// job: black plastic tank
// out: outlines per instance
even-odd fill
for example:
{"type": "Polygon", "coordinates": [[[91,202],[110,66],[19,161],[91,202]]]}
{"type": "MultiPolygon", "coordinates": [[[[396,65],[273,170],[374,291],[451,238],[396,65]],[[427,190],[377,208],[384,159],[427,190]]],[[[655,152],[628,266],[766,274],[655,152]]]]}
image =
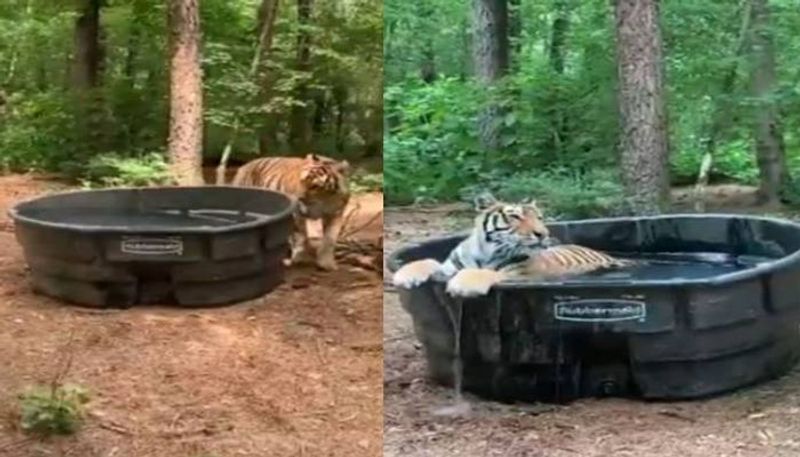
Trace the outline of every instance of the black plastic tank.
{"type": "Polygon", "coordinates": [[[295,202],[290,196],[268,190],[217,186],[90,190],[64,193],[37,198],[20,204],[9,211],[15,222],[16,235],[30,268],[33,287],[38,292],[78,304],[102,307],[126,307],[138,304],[169,303],[189,306],[220,305],[258,297],[270,291],[282,282],[295,202]]]}
{"type": "MultiPolygon", "coordinates": [[[[800,353],[800,225],[786,220],[734,215],[671,215],[653,217],[602,219],[549,224],[552,234],[563,242],[579,244],[641,261],[636,267],[542,281],[504,282],[492,288],[486,297],[456,299],[446,294],[444,282],[431,281],[411,290],[400,290],[400,300],[413,319],[415,332],[424,347],[429,373],[439,383],[452,385],[455,336],[459,336],[464,389],[500,401],[566,402],[582,397],[615,396],[655,399],[689,399],[715,395],[782,375],[795,364],[800,353]]],[[[400,249],[387,262],[392,273],[407,262],[431,257],[443,261],[464,235],[435,239],[400,249]]]]}

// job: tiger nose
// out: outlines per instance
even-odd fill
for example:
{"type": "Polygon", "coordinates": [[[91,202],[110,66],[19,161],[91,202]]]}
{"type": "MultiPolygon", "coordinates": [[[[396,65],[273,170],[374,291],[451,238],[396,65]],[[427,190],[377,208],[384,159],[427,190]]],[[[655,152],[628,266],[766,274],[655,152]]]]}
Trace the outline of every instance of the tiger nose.
{"type": "Polygon", "coordinates": [[[548,237],[549,236],[549,232],[545,230],[533,230],[533,234],[538,238],[540,239],[544,239],[548,237]]]}

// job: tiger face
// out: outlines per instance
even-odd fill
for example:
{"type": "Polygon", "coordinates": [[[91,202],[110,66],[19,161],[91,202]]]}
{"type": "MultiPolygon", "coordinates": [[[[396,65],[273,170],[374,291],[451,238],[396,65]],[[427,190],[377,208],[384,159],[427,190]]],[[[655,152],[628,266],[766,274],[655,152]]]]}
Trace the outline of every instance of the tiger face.
{"type": "Polygon", "coordinates": [[[549,231],[543,220],[542,214],[535,202],[509,203],[499,201],[489,194],[483,194],[476,199],[476,207],[480,213],[475,219],[476,229],[482,233],[485,242],[510,248],[519,247],[528,249],[548,246],[551,240],[549,231]]]}
{"type": "Polygon", "coordinates": [[[305,161],[300,173],[300,179],[306,188],[312,192],[322,192],[331,193],[340,191],[343,185],[344,178],[349,171],[349,163],[346,161],[339,161],[314,154],[309,154],[305,157],[305,161]]]}

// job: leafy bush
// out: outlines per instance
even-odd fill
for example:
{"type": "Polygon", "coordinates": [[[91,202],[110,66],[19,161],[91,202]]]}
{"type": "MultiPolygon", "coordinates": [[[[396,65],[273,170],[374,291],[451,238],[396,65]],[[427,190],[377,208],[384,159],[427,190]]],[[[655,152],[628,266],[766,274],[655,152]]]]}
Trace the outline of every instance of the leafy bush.
{"type": "Polygon", "coordinates": [[[54,387],[37,387],[31,389],[20,396],[22,414],[21,421],[22,430],[43,435],[68,435],[76,432],[83,423],[84,415],[84,406],[89,400],[88,392],[80,386],[66,385],[54,387]]]}
{"type": "MultiPolygon", "coordinates": [[[[731,181],[754,186],[758,181],[758,170],[754,152],[749,140],[737,139],[720,145],[715,152],[711,173],[711,181],[731,181]]],[[[703,154],[699,149],[685,149],[673,153],[671,159],[671,177],[673,184],[682,185],[692,184],[696,182],[703,154]]]]}
{"type": "Polygon", "coordinates": [[[626,210],[623,192],[617,172],[610,169],[598,169],[581,173],[565,168],[560,168],[534,173],[518,173],[508,176],[494,174],[486,175],[482,181],[485,185],[475,185],[465,188],[461,195],[470,198],[481,191],[488,190],[501,199],[509,201],[518,201],[528,198],[535,199],[547,218],[564,219],[572,219],[600,217],[623,214],[626,210]]]}
{"type": "Polygon", "coordinates": [[[355,173],[350,180],[351,191],[355,193],[374,192],[378,192],[383,190],[383,173],[355,173]]]}
{"type": "Polygon", "coordinates": [[[9,113],[0,120],[0,168],[8,168],[12,170],[45,169],[53,170],[58,168],[61,163],[67,160],[79,160],[75,139],[76,121],[69,110],[68,99],[60,94],[42,93],[26,97],[18,96],[12,97],[8,104],[12,107],[9,113]]]}
{"type": "Polygon", "coordinates": [[[128,157],[113,153],[95,156],[89,161],[82,173],[84,185],[88,187],[92,187],[97,185],[110,187],[129,187],[161,185],[171,183],[172,179],[166,162],[163,155],[159,153],[149,153],[132,157],[128,157]]]}

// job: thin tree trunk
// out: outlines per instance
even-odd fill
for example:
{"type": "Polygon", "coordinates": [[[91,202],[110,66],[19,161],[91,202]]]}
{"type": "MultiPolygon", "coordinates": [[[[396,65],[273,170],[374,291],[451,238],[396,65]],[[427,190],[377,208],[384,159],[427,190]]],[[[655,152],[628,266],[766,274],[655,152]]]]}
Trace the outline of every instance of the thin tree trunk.
{"type": "MultiPolygon", "coordinates": [[[[270,51],[274,34],[274,25],[280,0],[263,0],[258,13],[259,21],[257,45],[251,62],[250,73],[251,78],[256,78],[262,59],[266,59],[270,51]]],[[[216,184],[222,186],[225,182],[226,168],[235,142],[239,132],[240,126],[240,118],[237,116],[234,122],[230,137],[224,148],[221,159],[216,171],[216,184]]]]}
{"type": "Polygon", "coordinates": [[[566,40],[569,29],[569,14],[570,14],[566,0],[556,0],[554,6],[556,15],[553,21],[549,51],[549,58],[551,66],[556,73],[560,74],[564,74],[566,40]]]}
{"type": "Polygon", "coordinates": [[[510,54],[509,58],[513,66],[517,68],[519,62],[519,58],[522,45],[522,29],[523,25],[521,13],[521,0],[508,0],[508,34],[509,38],[510,54]]]}
{"type": "Polygon", "coordinates": [[[168,152],[173,176],[179,185],[202,185],[203,102],[201,58],[201,33],[199,11],[199,0],[169,0],[168,11],[168,20],[170,32],[170,129],[168,143],[168,152]]]}
{"type": "Polygon", "coordinates": [[[147,12],[147,6],[144,0],[133,0],[130,30],[125,58],[124,73],[129,82],[131,88],[135,87],[136,64],[138,59],[139,47],[141,46],[143,29],[142,22],[147,12]]]}
{"type": "Polygon", "coordinates": [[[81,7],[80,14],[76,20],[74,32],[74,55],[71,68],[71,79],[73,87],[77,90],[87,90],[98,86],[99,82],[103,55],[103,51],[100,41],[100,14],[101,0],[83,0],[81,7]]]}
{"type": "Polygon", "coordinates": [[[705,130],[707,134],[703,144],[703,157],[694,190],[694,209],[698,212],[705,212],[705,190],[713,167],[714,155],[718,137],[730,122],[731,108],[730,103],[727,98],[733,92],[741,58],[746,51],[751,19],[751,9],[749,0],[743,0],[740,29],[736,45],[733,52],[735,58],[727,70],[721,83],[721,100],[713,109],[710,124],[705,130]]]}
{"type": "Polygon", "coordinates": [[[466,81],[469,76],[473,73],[474,62],[473,61],[473,54],[471,53],[472,45],[472,41],[470,19],[468,15],[465,15],[461,25],[461,51],[459,60],[461,64],[459,76],[461,81],[466,81]]]}
{"type": "Polygon", "coordinates": [[[335,130],[335,144],[336,152],[340,154],[343,152],[345,143],[344,128],[344,122],[346,114],[346,104],[348,93],[347,87],[338,85],[333,88],[333,98],[336,109],[335,130]]]}
{"type": "Polygon", "coordinates": [[[776,205],[780,203],[782,193],[788,183],[788,174],[785,164],[785,150],[782,126],[777,105],[773,99],[773,95],[776,88],[776,62],[770,27],[770,12],[767,0],[752,0],[752,21],[753,25],[752,44],[752,88],[753,96],[757,100],[755,128],[754,132],[756,153],[760,176],[760,183],[758,195],[758,203],[776,205]]]}
{"type": "MultiPolygon", "coordinates": [[[[280,0],[263,0],[259,9],[259,23],[258,28],[260,37],[261,32],[267,27],[267,34],[261,52],[262,52],[261,63],[267,61],[270,55],[275,31],[275,24],[279,8],[280,0]]],[[[258,128],[258,144],[259,154],[264,155],[268,153],[277,142],[277,126],[278,120],[274,113],[268,113],[264,115],[264,124],[258,128]]],[[[259,81],[260,92],[259,97],[261,101],[264,105],[268,104],[272,96],[272,79],[270,73],[262,66],[259,81]]]]}
{"type": "Polygon", "coordinates": [[[435,58],[435,54],[433,48],[433,41],[431,37],[424,38],[425,39],[420,70],[420,77],[425,83],[430,84],[434,82],[437,78],[437,74],[435,58]]]}
{"type": "Polygon", "coordinates": [[[621,121],[621,166],[626,195],[633,211],[638,214],[653,214],[665,209],[669,202],[669,151],[664,93],[662,45],[659,24],[659,9],[657,0],[615,0],[616,37],[618,74],[618,99],[621,121]]]}
{"type": "MultiPolygon", "coordinates": [[[[295,89],[295,98],[305,105],[296,105],[292,107],[290,130],[291,143],[295,153],[306,154],[311,146],[311,132],[308,108],[311,104],[307,81],[301,81],[295,89]]],[[[311,46],[311,35],[307,28],[311,24],[313,9],[313,0],[297,0],[298,23],[300,28],[297,38],[297,51],[296,70],[307,75],[311,72],[310,50],[311,46]]]]}
{"type": "MultiPolygon", "coordinates": [[[[489,87],[495,84],[506,74],[509,64],[508,15],[506,0],[473,0],[473,23],[474,27],[473,42],[473,49],[474,69],[478,80],[489,87]]],[[[482,145],[488,150],[495,151],[500,148],[500,119],[503,113],[499,106],[490,102],[485,108],[478,121],[479,133],[482,145]]]]}
{"type": "Polygon", "coordinates": [[[555,14],[552,25],[551,36],[548,52],[549,63],[552,69],[559,77],[552,88],[549,114],[551,127],[551,135],[546,149],[551,150],[557,160],[564,158],[564,143],[568,135],[567,128],[568,121],[563,108],[564,102],[561,77],[564,73],[567,49],[566,45],[570,22],[570,11],[566,0],[555,0],[554,4],[555,14]]]}

